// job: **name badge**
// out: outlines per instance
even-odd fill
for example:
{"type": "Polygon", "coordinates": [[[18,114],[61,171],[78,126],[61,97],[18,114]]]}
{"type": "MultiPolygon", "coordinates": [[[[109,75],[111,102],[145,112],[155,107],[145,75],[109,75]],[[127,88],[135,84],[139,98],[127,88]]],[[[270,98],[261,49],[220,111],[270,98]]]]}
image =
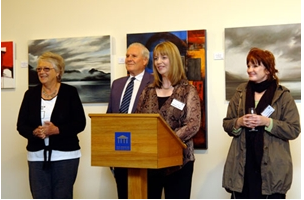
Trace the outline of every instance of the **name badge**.
{"type": "Polygon", "coordinates": [[[263,116],[268,117],[276,110],[274,108],[269,105],[268,105],[261,114],[263,116]]]}
{"type": "Polygon", "coordinates": [[[184,103],[179,101],[175,99],[174,98],[171,104],[172,106],[180,110],[184,110],[183,109],[185,105],[184,103]]]}

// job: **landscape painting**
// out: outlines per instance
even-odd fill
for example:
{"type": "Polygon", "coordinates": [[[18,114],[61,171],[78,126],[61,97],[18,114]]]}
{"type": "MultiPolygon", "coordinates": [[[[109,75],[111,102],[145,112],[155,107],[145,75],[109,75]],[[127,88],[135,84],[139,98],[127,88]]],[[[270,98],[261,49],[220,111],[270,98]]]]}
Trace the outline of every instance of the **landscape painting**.
{"type": "Polygon", "coordinates": [[[111,76],[111,39],[109,35],[104,36],[87,37],[67,38],[59,38],[35,40],[29,41],[28,47],[29,63],[29,87],[33,87],[39,83],[39,81],[36,70],[38,57],[44,52],[49,51],[61,55],[65,61],[65,70],[61,82],[71,85],[77,88],[82,103],[105,103],[109,101],[111,76]]]}
{"type": "Polygon", "coordinates": [[[15,88],[16,79],[15,74],[15,55],[14,42],[12,41],[4,41],[2,42],[1,43],[1,88],[15,88]]]}
{"type": "Polygon", "coordinates": [[[249,51],[252,47],[257,47],[262,49],[271,51],[274,54],[276,66],[279,72],[277,74],[280,84],[285,86],[290,90],[291,94],[295,100],[301,100],[301,23],[296,24],[276,25],[262,26],[231,28],[225,28],[225,65],[226,87],[226,100],[230,100],[234,93],[237,86],[241,83],[248,81],[246,58],[249,51]]]}
{"type": "Polygon", "coordinates": [[[132,43],[137,42],[141,43],[146,46],[150,53],[150,59],[148,65],[146,69],[149,73],[153,73],[153,50],[158,43],[165,41],[170,41],[176,45],[179,49],[184,66],[187,77],[190,83],[195,86],[197,90],[200,97],[201,107],[201,117],[202,117],[200,130],[199,131],[194,138],[194,147],[197,149],[207,149],[207,129],[206,96],[206,82],[207,84],[206,77],[206,30],[187,30],[183,31],[154,32],[146,33],[137,33],[127,34],[127,47],[132,43]]]}

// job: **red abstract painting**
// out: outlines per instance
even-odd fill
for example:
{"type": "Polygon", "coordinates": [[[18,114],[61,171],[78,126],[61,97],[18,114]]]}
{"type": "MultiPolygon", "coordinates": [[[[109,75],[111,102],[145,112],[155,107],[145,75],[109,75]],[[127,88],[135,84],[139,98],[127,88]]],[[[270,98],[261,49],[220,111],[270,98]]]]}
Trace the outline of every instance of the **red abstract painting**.
{"type": "Polygon", "coordinates": [[[1,88],[15,88],[15,77],[14,54],[14,42],[10,41],[6,42],[1,42],[1,88]]]}

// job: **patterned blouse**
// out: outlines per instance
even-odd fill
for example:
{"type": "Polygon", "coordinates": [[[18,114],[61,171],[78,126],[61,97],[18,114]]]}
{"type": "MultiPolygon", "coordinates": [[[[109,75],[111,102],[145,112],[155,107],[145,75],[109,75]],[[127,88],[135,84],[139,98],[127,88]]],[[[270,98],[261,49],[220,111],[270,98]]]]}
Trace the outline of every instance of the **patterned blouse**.
{"type": "Polygon", "coordinates": [[[156,88],[151,85],[147,86],[141,94],[135,113],[159,113],[168,124],[171,128],[176,134],[188,147],[183,151],[183,166],[189,161],[194,161],[194,150],[193,137],[199,130],[201,122],[201,115],[200,100],[196,89],[193,85],[189,84],[187,80],[181,80],[181,82],[175,86],[172,94],[165,102],[159,110],[158,99],[156,92],[156,88]],[[182,110],[181,110],[171,105],[173,100],[177,100],[185,105],[182,110]]]}

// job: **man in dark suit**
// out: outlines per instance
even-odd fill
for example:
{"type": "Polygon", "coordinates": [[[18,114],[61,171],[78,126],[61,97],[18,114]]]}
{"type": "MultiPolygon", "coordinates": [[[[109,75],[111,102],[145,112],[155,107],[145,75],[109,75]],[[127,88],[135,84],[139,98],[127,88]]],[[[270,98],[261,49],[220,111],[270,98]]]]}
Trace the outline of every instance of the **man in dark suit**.
{"type": "MultiPolygon", "coordinates": [[[[136,109],[139,97],[144,88],[149,84],[153,82],[153,76],[149,73],[145,71],[145,69],[149,61],[149,52],[147,48],[143,45],[139,43],[132,43],[127,50],[125,61],[126,68],[129,73],[129,76],[124,77],[114,80],[112,84],[110,98],[107,113],[120,113],[120,108],[121,104],[126,88],[132,77],[135,77],[134,83],[134,87],[131,98],[129,107],[127,113],[134,113],[136,109]]],[[[118,199],[128,199],[128,187],[127,168],[114,168],[114,176],[116,181],[117,187],[118,199]]]]}

